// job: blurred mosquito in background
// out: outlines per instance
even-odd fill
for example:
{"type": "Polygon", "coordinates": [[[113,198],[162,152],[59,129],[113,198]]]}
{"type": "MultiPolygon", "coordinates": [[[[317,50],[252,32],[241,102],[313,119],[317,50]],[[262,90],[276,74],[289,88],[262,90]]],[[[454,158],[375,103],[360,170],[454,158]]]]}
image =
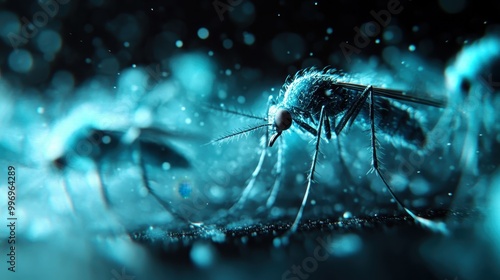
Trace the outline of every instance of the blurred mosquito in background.
{"type": "Polygon", "coordinates": [[[297,230],[314,180],[321,139],[328,140],[332,139],[333,133],[338,136],[347,128],[355,124],[369,129],[371,138],[372,171],[378,174],[389,192],[398,205],[402,208],[418,223],[432,230],[446,233],[447,229],[443,222],[429,220],[418,216],[398,198],[380,170],[380,163],[377,151],[378,142],[377,133],[382,134],[390,140],[397,141],[407,148],[418,150],[423,148],[426,144],[426,133],[413,109],[398,102],[403,101],[441,108],[445,108],[445,102],[438,100],[428,99],[410,95],[403,91],[382,88],[354,83],[349,75],[331,68],[320,70],[312,68],[299,71],[294,77],[289,77],[286,81],[277,100],[270,97],[267,106],[267,117],[260,117],[223,108],[215,109],[220,111],[263,121],[262,124],[231,133],[212,141],[212,143],[227,140],[265,127],[264,143],[258,163],[239,199],[230,210],[238,209],[244,204],[261,170],[267,149],[277,143],[278,149],[277,161],[275,165],[277,178],[268,198],[266,206],[271,207],[280,188],[282,169],[282,142],[280,137],[285,130],[291,129],[295,132],[307,135],[314,139],[315,148],[307,180],[307,184],[301,205],[291,226],[285,236],[289,236],[297,230]]]}
{"type": "Polygon", "coordinates": [[[171,204],[161,197],[151,185],[157,178],[166,162],[169,162],[169,169],[188,169],[192,167],[190,161],[173,147],[169,144],[173,138],[184,137],[155,126],[145,127],[139,127],[131,126],[127,129],[115,123],[105,126],[90,122],[80,125],[70,121],[74,118],[69,118],[54,129],[50,144],[48,157],[56,171],[62,175],[62,186],[67,196],[71,210],[78,215],[88,202],[82,196],[78,196],[75,178],[69,179],[72,173],[91,175],[95,180],[88,181],[89,176],[83,176],[81,184],[88,184],[100,192],[100,201],[95,199],[90,202],[94,210],[101,206],[106,210],[115,209],[119,203],[123,204],[124,195],[113,194],[107,189],[112,185],[122,185],[121,190],[125,193],[129,193],[132,189],[136,194],[136,203],[145,196],[150,196],[169,214],[183,221],[189,220],[173,208],[171,204]],[[129,174],[128,179],[117,179],[121,174],[129,174]],[[67,129],[69,124],[72,129],[67,129]]]}

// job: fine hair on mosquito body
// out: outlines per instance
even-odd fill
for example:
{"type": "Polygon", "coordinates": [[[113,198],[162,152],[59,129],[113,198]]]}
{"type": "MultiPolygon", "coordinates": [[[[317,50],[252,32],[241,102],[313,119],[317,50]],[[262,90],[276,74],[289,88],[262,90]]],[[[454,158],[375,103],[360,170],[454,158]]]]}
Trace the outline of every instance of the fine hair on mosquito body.
{"type": "Polygon", "coordinates": [[[300,71],[293,77],[287,79],[277,99],[269,97],[266,117],[260,117],[222,108],[216,110],[260,120],[262,124],[228,134],[213,141],[218,142],[260,129],[265,129],[261,154],[258,162],[239,199],[229,211],[237,210],[246,200],[262,167],[267,149],[276,146],[278,150],[275,167],[277,176],[265,206],[272,207],[281,184],[283,144],[281,135],[288,130],[306,135],[313,139],[314,149],[302,202],[293,223],[281,241],[286,242],[289,235],[297,231],[303,212],[308,200],[308,196],[314,181],[321,141],[330,140],[334,135],[338,137],[354,124],[367,128],[370,134],[371,163],[373,171],[378,175],[396,203],[403,209],[418,223],[431,230],[444,233],[448,232],[445,223],[438,221],[434,221],[418,216],[399,199],[381,171],[378,149],[378,136],[383,135],[387,139],[397,142],[410,149],[419,150],[425,148],[427,135],[415,111],[409,106],[404,105],[398,102],[412,103],[441,108],[446,107],[443,101],[420,97],[402,91],[354,83],[350,76],[332,68],[319,69],[309,68],[300,71]]]}

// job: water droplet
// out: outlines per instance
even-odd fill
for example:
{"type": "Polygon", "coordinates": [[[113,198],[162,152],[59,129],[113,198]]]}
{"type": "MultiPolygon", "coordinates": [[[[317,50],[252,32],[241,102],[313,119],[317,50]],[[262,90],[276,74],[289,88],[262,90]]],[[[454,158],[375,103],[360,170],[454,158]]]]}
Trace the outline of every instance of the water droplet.
{"type": "Polygon", "coordinates": [[[223,47],[226,49],[231,49],[233,46],[233,41],[229,39],[225,39],[223,42],[223,47]]]}
{"type": "Polygon", "coordinates": [[[14,71],[20,73],[25,73],[29,72],[32,68],[33,64],[33,58],[30,52],[26,50],[20,49],[16,49],[9,54],[8,59],[8,63],[10,68],[14,71]]]}
{"type": "Polygon", "coordinates": [[[237,101],[238,103],[243,104],[246,102],[246,98],[243,96],[238,96],[237,101]]]}
{"type": "Polygon", "coordinates": [[[200,243],[195,243],[191,249],[190,253],[190,257],[193,263],[199,267],[207,267],[211,266],[214,262],[215,258],[215,250],[211,244],[207,243],[203,243],[199,242],[200,243]]]}
{"type": "Polygon", "coordinates": [[[247,32],[243,32],[243,36],[244,42],[246,45],[253,45],[255,42],[255,36],[252,34],[247,32]]]}
{"type": "Polygon", "coordinates": [[[352,218],[352,213],[348,211],[346,211],[345,213],[344,211],[343,218],[347,219],[352,218]]]}
{"type": "Polygon", "coordinates": [[[188,198],[190,195],[192,191],[192,187],[190,183],[188,182],[181,182],[179,185],[178,191],[182,198],[188,198]]]}
{"type": "Polygon", "coordinates": [[[110,144],[111,142],[111,137],[107,135],[103,136],[101,140],[103,144],[110,144]]]}
{"type": "Polygon", "coordinates": [[[169,170],[171,168],[171,164],[168,162],[164,162],[162,165],[162,169],[165,170],[169,170]]]}

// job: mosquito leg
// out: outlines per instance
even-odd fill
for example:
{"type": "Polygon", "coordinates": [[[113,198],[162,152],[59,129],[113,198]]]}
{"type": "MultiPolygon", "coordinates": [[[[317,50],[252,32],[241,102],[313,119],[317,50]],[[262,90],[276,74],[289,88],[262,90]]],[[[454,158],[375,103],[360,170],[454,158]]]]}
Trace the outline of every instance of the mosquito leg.
{"type": "Polygon", "coordinates": [[[330,140],[332,137],[330,121],[330,118],[326,117],[328,118],[324,118],[325,131],[325,135],[328,140],[330,140]]]}
{"type": "Polygon", "coordinates": [[[266,204],[266,208],[271,208],[273,205],[275,201],[280,188],[283,175],[283,170],[282,166],[283,158],[283,143],[282,138],[279,138],[278,148],[277,155],[277,161],[275,166],[276,174],[276,179],[274,183],[266,204]]]}
{"type": "Polygon", "coordinates": [[[261,171],[267,151],[267,147],[266,143],[268,142],[267,138],[267,132],[265,137],[264,135],[262,141],[262,145],[261,143],[262,148],[259,160],[257,165],[252,174],[251,177],[242,194],[238,201],[228,210],[231,212],[234,210],[241,208],[246,201],[247,198],[254,186],[256,180],[261,171]]]}
{"type": "Polygon", "coordinates": [[[134,143],[136,153],[134,153],[133,157],[134,163],[138,164],[141,178],[143,185],[146,189],[149,194],[160,204],[165,211],[181,220],[191,223],[190,219],[187,219],[181,215],[171,210],[171,206],[161,199],[151,187],[149,183],[149,178],[148,174],[142,153],[140,142],[136,142],[138,143],[134,143]]]}
{"type": "Polygon", "coordinates": [[[71,195],[69,189],[68,179],[66,174],[63,173],[62,185],[63,185],[64,192],[68,200],[69,205],[72,212],[75,213],[74,203],[71,195]]]}
{"type": "Polygon", "coordinates": [[[300,119],[295,119],[297,120],[294,120],[297,124],[305,130],[310,133],[314,136],[317,136],[318,133],[317,130],[312,127],[308,124],[299,120],[300,119]]]}
{"type": "MultiPolygon", "coordinates": [[[[307,202],[307,200],[312,183],[314,180],[314,176],[317,162],[319,153],[319,146],[321,138],[321,133],[317,133],[316,138],[315,150],[310,170],[308,178],[308,181],[301,205],[294,221],[292,225],[287,233],[289,235],[295,232],[302,217],[304,208],[307,202]]],[[[319,121],[317,132],[321,132],[323,123],[325,118],[324,113],[325,106],[322,106],[319,121]]]]}
{"type": "Polygon", "coordinates": [[[106,190],[104,185],[103,178],[103,174],[102,170],[100,166],[97,166],[96,169],[97,176],[99,183],[99,187],[101,194],[101,196],[105,205],[105,207],[109,209],[111,206],[109,195],[106,190]]]}
{"type": "Polygon", "coordinates": [[[352,122],[357,116],[361,110],[367,99],[370,92],[373,91],[372,86],[368,86],[359,97],[355,100],[353,104],[344,115],[339,122],[335,128],[335,132],[338,136],[340,133],[344,128],[348,122],[352,122]]]}
{"type": "Polygon", "coordinates": [[[403,208],[415,221],[428,228],[434,231],[438,231],[444,234],[449,234],[445,224],[442,222],[437,222],[433,221],[420,217],[413,213],[410,209],[406,208],[402,202],[397,197],[380,170],[379,166],[379,162],[377,156],[377,141],[375,131],[375,120],[374,97],[373,90],[370,86],[369,90],[370,94],[369,113],[371,132],[372,163],[373,168],[380,177],[393,198],[401,208],[403,208]]]}
{"type": "Polygon", "coordinates": [[[353,122],[366,102],[368,97],[370,98],[369,107],[369,113],[371,133],[372,163],[373,168],[380,177],[393,198],[401,208],[403,208],[415,221],[428,228],[435,231],[439,231],[447,235],[448,232],[444,223],[440,222],[436,222],[416,216],[412,211],[405,207],[403,203],[399,200],[387,182],[379,167],[379,161],[377,155],[377,141],[375,133],[375,116],[373,86],[368,86],[344,115],[335,129],[336,134],[339,135],[339,134],[348,122],[353,122]]]}

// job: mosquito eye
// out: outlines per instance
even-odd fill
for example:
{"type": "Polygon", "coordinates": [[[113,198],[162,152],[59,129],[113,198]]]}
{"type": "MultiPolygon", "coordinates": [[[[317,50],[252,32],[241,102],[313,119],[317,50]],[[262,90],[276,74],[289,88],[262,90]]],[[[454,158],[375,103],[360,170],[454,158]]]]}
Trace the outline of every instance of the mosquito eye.
{"type": "Polygon", "coordinates": [[[275,117],[275,121],[276,129],[279,131],[287,130],[291,126],[292,122],[292,117],[289,111],[283,109],[279,109],[276,113],[275,117]]]}

